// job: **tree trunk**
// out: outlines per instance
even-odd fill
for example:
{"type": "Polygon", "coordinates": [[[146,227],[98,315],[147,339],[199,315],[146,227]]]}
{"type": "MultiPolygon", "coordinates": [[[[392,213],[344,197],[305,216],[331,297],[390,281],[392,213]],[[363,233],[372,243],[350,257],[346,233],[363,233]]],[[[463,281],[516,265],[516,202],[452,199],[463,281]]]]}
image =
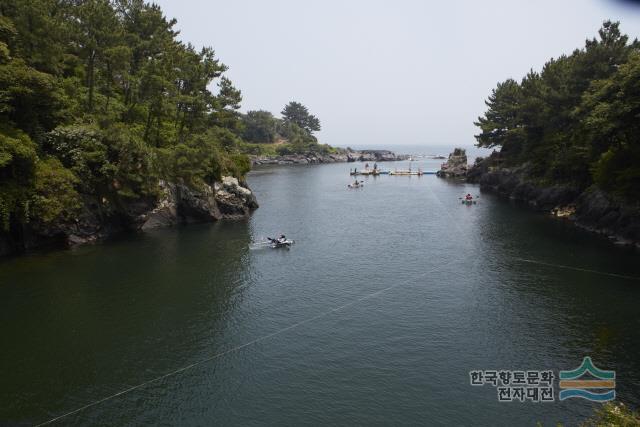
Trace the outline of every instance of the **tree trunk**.
{"type": "Polygon", "coordinates": [[[87,75],[89,92],[88,95],[88,109],[90,113],[93,109],[94,87],[94,80],[95,58],[95,50],[93,50],[89,56],[88,71],[88,77],[87,75]]]}

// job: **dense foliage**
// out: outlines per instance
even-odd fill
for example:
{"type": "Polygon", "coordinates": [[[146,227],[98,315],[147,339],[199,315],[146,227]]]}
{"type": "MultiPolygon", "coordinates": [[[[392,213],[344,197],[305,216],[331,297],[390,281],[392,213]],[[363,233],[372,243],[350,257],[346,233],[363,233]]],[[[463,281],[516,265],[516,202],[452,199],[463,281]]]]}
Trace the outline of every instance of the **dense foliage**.
{"type": "Polygon", "coordinates": [[[594,415],[586,421],[580,424],[583,427],[619,426],[626,427],[640,426],[640,414],[630,408],[619,402],[608,402],[597,408],[594,415]]]}
{"type": "MultiPolygon", "coordinates": [[[[281,113],[282,119],[275,118],[272,113],[262,110],[250,111],[242,117],[244,129],[242,136],[247,142],[255,144],[265,144],[278,143],[276,150],[277,154],[286,154],[313,151],[323,151],[332,150],[329,146],[319,145],[313,132],[320,130],[320,122],[318,118],[308,112],[308,108],[300,103],[293,101],[286,105],[281,113]]],[[[259,151],[254,154],[264,154],[263,146],[252,147],[259,151]]]]}
{"type": "Polygon", "coordinates": [[[294,124],[296,125],[310,134],[321,129],[319,120],[314,115],[310,114],[306,106],[294,101],[292,101],[284,107],[281,113],[283,118],[283,121],[288,124],[294,124]]]}
{"type": "Polygon", "coordinates": [[[174,20],[167,19],[158,6],[138,0],[0,0],[0,230],[30,221],[46,223],[68,220],[78,211],[87,195],[110,207],[122,206],[133,200],[154,196],[161,178],[196,186],[217,179],[223,174],[243,175],[249,168],[248,158],[240,153],[242,125],[239,112],[241,94],[223,74],[228,68],[216,58],[212,48],[197,49],[178,40],[174,20]]]}
{"type": "Polygon", "coordinates": [[[595,185],[618,197],[633,201],[640,199],[640,44],[620,32],[619,23],[607,21],[599,31],[599,38],[587,40],[584,48],[576,50],[570,55],[549,60],[539,72],[531,71],[520,82],[510,79],[498,84],[487,101],[488,110],[475,124],[482,130],[476,137],[479,147],[500,147],[497,159],[505,166],[527,165],[531,178],[548,183],[565,183],[582,189],[595,185]]]}

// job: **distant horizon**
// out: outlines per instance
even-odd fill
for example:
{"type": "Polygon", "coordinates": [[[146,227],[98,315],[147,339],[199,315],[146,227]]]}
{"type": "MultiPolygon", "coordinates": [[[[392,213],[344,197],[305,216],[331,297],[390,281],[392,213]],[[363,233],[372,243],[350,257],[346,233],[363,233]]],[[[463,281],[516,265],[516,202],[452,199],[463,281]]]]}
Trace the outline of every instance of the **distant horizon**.
{"type": "Polygon", "coordinates": [[[396,154],[413,155],[429,155],[446,156],[456,148],[462,148],[466,150],[468,158],[472,162],[478,156],[483,157],[488,155],[494,150],[479,147],[472,145],[471,146],[458,144],[400,144],[394,145],[386,144],[353,144],[351,145],[341,145],[336,147],[343,148],[351,148],[357,150],[389,150],[396,154]]]}
{"type": "Polygon", "coordinates": [[[301,102],[322,121],[322,131],[317,134],[320,142],[336,146],[346,146],[355,140],[377,145],[433,144],[472,146],[479,130],[472,124],[486,109],[484,102],[497,83],[508,78],[521,79],[531,69],[540,70],[545,61],[583,47],[585,39],[596,37],[602,22],[608,19],[621,21],[621,30],[632,38],[640,36],[640,8],[618,0],[569,0],[559,3],[548,0],[532,3],[492,0],[488,2],[428,3],[406,0],[392,5],[382,1],[325,2],[301,4],[292,0],[211,3],[205,0],[188,0],[184,2],[156,0],[167,16],[176,18],[181,40],[200,46],[212,46],[220,60],[230,67],[226,74],[243,93],[242,111],[264,109],[277,115],[291,99],[301,102]]]}

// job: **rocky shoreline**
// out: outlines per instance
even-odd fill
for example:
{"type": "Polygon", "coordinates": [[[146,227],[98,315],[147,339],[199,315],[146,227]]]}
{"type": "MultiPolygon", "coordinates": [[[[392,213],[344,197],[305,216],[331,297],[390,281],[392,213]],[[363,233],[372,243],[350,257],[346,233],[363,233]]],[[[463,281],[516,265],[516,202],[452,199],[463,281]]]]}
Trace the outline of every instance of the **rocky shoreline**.
{"type": "Polygon", "coordinates": [[[468,171],[468,162],[466,152],[466,150],[457,147],[453,152],[449,154],[447,161],[442,164],[440,170],[436,172],[436,176],[444,178],[457,178],[466,176],[468,171]]]}
{"type": "Polygon", "coordinates": [[[640,248],[640,208],[617,201],[598,188],[593,187],[583,190],[564,185],[544,185],[529,179],[529,164],[514,168],[510,168],[493,165],[491,157],[476,162],[463,177],[467,182],[479,184],[481,191],[487,191],[512,200],[526,204],[534,209],[571,222],[581,228],[606,237],[616,245],[640,248]]]}
{"type": "MultiPolygon", "coordinates": [[[[159,196],[133,200],[113,207],[106,199],[100,200],[91,195],[82,195],[83,206],[81,212],[71,221],[63,224],[47,225],[36,223],[13,225],[8,232],[0,232],[0,257],[48,248],[67,248],[100,241],[122,233],[145,231],[183,224],[245,219],[259,206],[255,197],[246,184],[236,178],[228,176],[197,191],[183,184],[159,181],[159,196]]],[[[325,163],[367,161],[377,162],[402,160],[408,157],[396,154],[387,150],[344,150],[334,153],[321,153],[313,152],[269,157],[251,156],[252,165],[318,164],[325,163]]]]}
{"type": "Polygon", "coordinates": [[[276,165],[299,164],[314,164],[327,163],[367,161],[376,162],[405,160],[410,156],[406,155],[398,155],[391,151],[385,150],[346,150],[333,153],[325,153],[313,152],[298,154],[292,154],[273,156],[250,156],[252,165],[276,165]]]}
{"type": "Polygon", "coordinates": [[[201,190],[197,191],[185,185],[159,181],[160,197],[134,201],[116,209],[105,200],[97,200],[88,194],[83,196],[83,209],[73,222],[51,226],[31,223],[14,227],[7,233],[0,233],[0,257],[50,247],[71,247],[99,241],[124,232],[146,231],[181,224],[211,222],[227,219],[235,220],[247,218],[254,209],[259,207],[254,195],[245,183],[233,177],[227,176],[212,185],[205,185],[201,190]]]}

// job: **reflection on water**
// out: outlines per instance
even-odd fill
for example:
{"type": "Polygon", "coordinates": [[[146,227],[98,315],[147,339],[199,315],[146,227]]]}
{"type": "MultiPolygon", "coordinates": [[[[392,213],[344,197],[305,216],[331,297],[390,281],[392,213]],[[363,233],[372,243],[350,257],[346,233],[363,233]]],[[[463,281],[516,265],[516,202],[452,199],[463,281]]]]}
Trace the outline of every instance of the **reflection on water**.
{"type": "MultiPolygon", "coordinates": [[[[498,403],[495,389],[469,386],[470,369],[573,369],[588,354],[602,369],[616,369],[618,398],[633,405],[640,405],[638,353],[640,346],[638,309],[639,281],[589,272],[593,270],[638,277],[637,255],[611,247],[606,241],[482,193],[477,205],[463,206],[458,198],[467,193],[478,194],[477,187],[433,177],[365,177],[365,188],[355,191],[347,190],[349,164],[261,168],[248,179],[262,206],[248,222],[178,227],[71,251],[28,256],[0,262],[0,334],[3,350],[0,360],[0,421],[38,423],[189,365],[204,362],[64,418],[63,425],[194,424],[320,424],[492,424],[575,423],[591,413],[595,405],[574,399],[548,404],[498,403]],[[249,249],[250,242],[281,233],[297,241],[290,250],[249,249]]],[[[413,165],[434,170],[439,160],[413,165]]]]}
{"type": "Polygon", "coordinates": [[[243,285],[252,281],[247,246],[249,239],[246,224],[218,224],[161,231],[101,245],[85,247],[69,252],[59,252],[13,259],[0,265],[0,326],[4,340],[0,376],[4,385],[0,393],[0,420],[43,421],[47,412],[56,413],[69,408],[69,403],[85,403],[109,390],[115,390],[175,367],[175,362],[188,363],[208,353],[220,331],[224,331],[235,309],[242,304],[243,285]]]}

